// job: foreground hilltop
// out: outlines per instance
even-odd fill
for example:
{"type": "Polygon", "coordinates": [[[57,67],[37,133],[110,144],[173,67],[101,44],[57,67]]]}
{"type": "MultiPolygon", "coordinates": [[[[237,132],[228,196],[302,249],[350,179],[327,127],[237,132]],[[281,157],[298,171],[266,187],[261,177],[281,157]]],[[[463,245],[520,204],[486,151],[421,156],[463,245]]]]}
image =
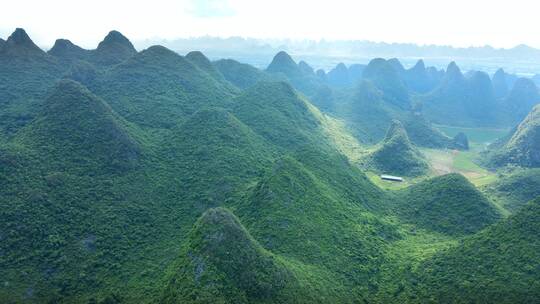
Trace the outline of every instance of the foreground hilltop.
{"type": "Polygon", "coordinates": [[[163,303],[201,303],[220,302],[224,303],[277,302],[291,302],[296,298],[305,298],[302,294],[295,294],[303,290],[293,272],[287,268],[286,264],[264,249],[246,230],[235,216],[227,210],[222,208],[215,208],[205,212],[197,222],[187,238],[179,258],[171,269],[171,277],[163,295],[163,303]]]}

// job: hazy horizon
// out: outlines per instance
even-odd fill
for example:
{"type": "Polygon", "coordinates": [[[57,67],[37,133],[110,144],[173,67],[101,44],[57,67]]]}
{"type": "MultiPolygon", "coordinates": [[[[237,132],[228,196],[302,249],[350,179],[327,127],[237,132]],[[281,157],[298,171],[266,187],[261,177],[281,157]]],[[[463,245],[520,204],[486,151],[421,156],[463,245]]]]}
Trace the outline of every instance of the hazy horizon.
{"type": "Polygon", "coordinates": [[[282,0],[267,2],[257,2],[242,0],[183,0],[179,1],[157,0],[151,3],[107,2],[100,0],[90,4],[79,4],[64,0],[42,2],[29,0],[17,1],[8,0],[2,6],[5,13],[0,22],[0,37],[7,38],[16,27],[23,27],[38,45],[46,48],[52,46],[56,38],[65,38],[85,48],[94,48],[110,30],[118,30],[134,41],[155,40],[170,40],[209,36],[222,38],[237,37],[270,40],[274,39],[342,41],[346,40],[445,46],[460,48],[486,46],[508,49],[523,44],[540,49],[540,39],[535,30],[535,5],[534,1],[518,0],[511,4],[480,1],[472,3],[462,0],[449,3],[438,3],[434,1],[414,0],[406,3],[388,0],[360,4],[356,2],[339,0],[314,3],[307,1],[296,1],[292,3],[282,0]]]}

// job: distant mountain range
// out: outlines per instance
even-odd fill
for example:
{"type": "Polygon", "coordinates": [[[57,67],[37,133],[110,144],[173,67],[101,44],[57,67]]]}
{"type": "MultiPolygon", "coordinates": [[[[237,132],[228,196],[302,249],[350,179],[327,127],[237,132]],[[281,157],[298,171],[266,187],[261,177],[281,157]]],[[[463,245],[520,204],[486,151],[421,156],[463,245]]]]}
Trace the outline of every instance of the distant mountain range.
{"type": "Polygon", "coordinates": [[[500,66],[513,73],[526,74],[540,73],[540,50],[523,44],[508,49],[489,46],[463,48],[440,45],[419,45],[411,43],[391,43],[355,40],[329,41],[274,39],[261,39],[237,37],[222,38],[206,36],[202,37],[183,38],[172,40],[164,40],[152,39],[133,42],[137,47],[143,48],[156,44],[163,45],[180,53],[186,53],[194,49],[202,50],[210,58],[232,58],[261,67],[266,66],[273,55],[282,49],[295,57],[303,59],[318,67],[328,69],[340,61],[347,63],[367,63],[369,59],[376,57],[391,58],[396,57],[405,62],[407,66],[413,66],[417,58],[423,58],[431,65],[435,65],[440,68],[445,66],[451,61],[457,61],[464,70],[481,69],[487,72],[493,72],[500,66]]]}

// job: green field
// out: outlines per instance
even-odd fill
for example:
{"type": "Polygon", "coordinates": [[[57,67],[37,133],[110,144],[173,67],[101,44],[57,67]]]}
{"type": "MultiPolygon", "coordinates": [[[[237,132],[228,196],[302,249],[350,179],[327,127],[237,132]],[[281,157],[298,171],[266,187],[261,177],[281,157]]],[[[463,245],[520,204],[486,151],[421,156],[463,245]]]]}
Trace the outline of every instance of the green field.
{"type": "Polygon", "coordinates": [[[433,125],[448,136],[453,137],[462,131],[468,138],[470,143],[485,145],[491,143],[504,136],[509,132],[509,129],[502,128],[472,128],[452,126],[440,125],[433,125]]]}
{"type": "Polygon", "coordinates": [[[438,150],[438,149],[421,149],[432,166],[432,175],[439,175],[451,173],[459,173],[468,178],[471,182],[477,186],[482,186],[490,183],[496,180],[496,174],[485,169],[476,164],[474,160],[478,155],[477,151],[438,150]]]}
{"type": "MultiPolygon", "coordinates": [[[[454,136],[460,132],[465,133],[469,140],[470,151],[462,151],[446,149],[435,149],[421,148],[422,152],[426,157],[431,166],[431,171],[428,176],[436,176],[451,173],[459,173],[468,178],[471,182],[477,186],[483,186],[491,183],[497,180],[497,175],[478,165],[477,160],[481,156],[480,152],[484,151],[487,145],[495,141],[502,136],[506,135],[507,129],[475,128],[471,128],[437,125],[436,127],[449,136],[454,136]]],[[[367,174],[371,181],[383,189],[392,190],[401,189],[427,178],[423,177],[412,179],[408,179],[400,183],[385,181],[381,180],[378,174],[370,172],[367,174]]]]}

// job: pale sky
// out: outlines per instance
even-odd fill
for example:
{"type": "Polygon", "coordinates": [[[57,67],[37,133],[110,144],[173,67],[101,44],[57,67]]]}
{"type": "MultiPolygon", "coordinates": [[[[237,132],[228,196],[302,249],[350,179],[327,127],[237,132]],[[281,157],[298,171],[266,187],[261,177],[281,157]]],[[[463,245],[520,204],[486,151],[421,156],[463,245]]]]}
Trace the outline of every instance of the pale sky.
{"type": "Polygon", "coordinates": [[[94,48],[111,29],[119,30],[131,40],[139,40],[157,38],[169,39],[207,35],[224,37],[235,36],[262,38],[320,39],[339,40],[343,39],[461,46],[480,46],[488,44],[497,47],[512,47],[519,44],[526,44],[540,49],[540,3],[531,0],[493,1],[481,0],[377,0],[369,1],[335,0],[330,1],[302,0],[274,0],[270,1],[246,0],[175,0],[130,1],[98,0],[91,1],[63,0],[1,0],[0,5],[0,37],[6,39],[16,27],[24,27],[37,44],[44,47],[51,46],[56,38],[66,38],[84,47],[94,48]]]}

